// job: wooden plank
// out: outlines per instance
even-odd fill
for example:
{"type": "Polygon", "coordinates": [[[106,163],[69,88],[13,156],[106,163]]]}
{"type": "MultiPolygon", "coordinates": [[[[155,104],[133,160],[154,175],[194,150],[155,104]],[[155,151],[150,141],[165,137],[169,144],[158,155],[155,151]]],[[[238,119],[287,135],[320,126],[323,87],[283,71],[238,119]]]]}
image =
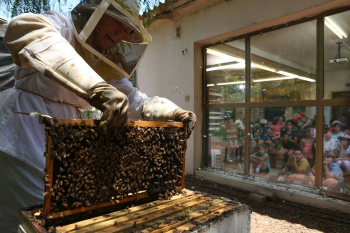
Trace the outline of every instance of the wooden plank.
{"type": "MultiPolygon", "coordinates": [[[[165,122],[145,121],[127,121],[126,125],[130,126],[149,127],[161,127],[165,128],[171,126],[177,126],[181,128],[184,127],[184,124],[180,122],[165,122]]],[[[58,122],[56,123],[61,124],[67,125],[72,124],[73,126],[76,124],[83,124],[92,126],[95,125],[99,125],[100,120],[86,119],[57,119],[58,122]]]]}
{"type": "Polygon", "coordinates": [[[205,202],[211,198],[203,198],[199,200],[194,200],[187,203],[182,204],[179,206],[174,206],[170,208],[167,208],[162,211],[157,211],[153,213],[150,215],[142,216],[145,218],[140,218],[139,220],[135,220],[127,222],[122,226],[113,226],[96,232],[104,233],[115,232],[123,232],[126,230],[137,227],[137,225],[141,225],[151,221],[155,219],[163,217],[168,216],[175,213],[180,212],[193,207],[201,204],[205,202]]]}
{"type": "MultiPolygon", "coordinates": [[[[142,233],[148,233],[150,232],[155,233],[159,233],[163,232],[168,231],[182,225],[201,217],[206,214],[208,214],[219,209],[226,207],[227,205],[222,203],[223,201],[219,199],[215,199],[210,202],[210,204],[206,203],[198,206],[191,211],[193,209],[191,209],[188,214],[186,211],[172,215],[166,218],[161,220],[162,222],[157,227],[157,229],[152,228],[154,227],[149,227],[141,230],[142,233]],[[184,218],[184,220],[180,221],[177,219],[181,219],[184,218]]],[[[156,221],[146,225],[150,225],[150,224],[154,225],[160,222],[156,221]]]]}
{"type": "Polygon", "coordinates": [[[184,201],[178,206],[171,204],[167,204],[156,207],[142,211],[138,212],[138,213],[131,216],[125,216],[94,225],[92,225],[87,229],[83,229],[75,231],[76,233],[81,232],[103,232],[105,233],[123,231],[134,227],[140,224],[146,223],[158,218],[170,215],[171,214],[185,210],[192,207],[204,203],[211,198],[202,198],[196,195],[196,199],[188,199],[192,197],[190,197],[180,200],[184,201]],[[114,223],[117,222],[117,225],[114,223]]]}
{"type": "Polygon", "coordinates": [[[224,208],[223,208],[211,213],[210,214],[200,218],[196,219],[195,223],[191,222],[180,226],[176,228],[166,232],[167,233],[173,233],[175,229],[177,232],[188,231],[189,231],[195,227],[202,223],[208,222],[211,219],[221,215],[222,214],[227,211],[237,208],[237,205],[229,205],[224,208]]]}
{"type": "Polygon", "coordinates": [[[194,192],[190,191],[186,192],[186,193],[175,196],[174,196],[169,200],[161,200],[148,203],[137,206],[131,207],[126,211],[118,211],[111,213],[106,216],[100,216],[75,223],[55,228],[58,230],[64,230],[68,232],[75,230],[76,226],[82,226],[87,227],[91,225],[116,218],[126,215],[134,213],[139,211],[148,209],[152,207],[157,207],[157,206],[169,203],[173,204],[174,203],[181,201],[181,199],[195,195],[194,194],[194,192]]]}

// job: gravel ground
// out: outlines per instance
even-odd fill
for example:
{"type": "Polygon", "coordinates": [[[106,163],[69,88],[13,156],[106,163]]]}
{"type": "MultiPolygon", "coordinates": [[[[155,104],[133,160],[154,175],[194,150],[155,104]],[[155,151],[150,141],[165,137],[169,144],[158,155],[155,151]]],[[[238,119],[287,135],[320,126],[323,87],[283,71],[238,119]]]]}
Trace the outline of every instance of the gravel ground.
{"type": "Polygon", "coordinates": [[[326,210],[283,200],[275,201],[269,201],[263,204],[258,203],[248,199],[249,192],[235,188],[219,184],[209,181],[195,178],[190,176],[186,176],[185,185],[187,189],[195,190],[208,193],[213,195],[226,197],[232,200],[236,200],[247,205],[252,209],[251,222],[251,233],[257,233],[261,232],[266,233],[303,232],[307,233],[311,232],[340,232],[338,233],[350,232],[350,215],[339,212],[326,210]]]}

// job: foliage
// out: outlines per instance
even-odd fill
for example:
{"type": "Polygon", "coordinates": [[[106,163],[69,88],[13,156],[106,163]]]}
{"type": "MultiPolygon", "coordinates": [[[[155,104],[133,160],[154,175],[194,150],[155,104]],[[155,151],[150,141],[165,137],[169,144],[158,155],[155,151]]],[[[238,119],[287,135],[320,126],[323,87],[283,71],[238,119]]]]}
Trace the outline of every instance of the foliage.
{"type": "MultiPolygon", "coordinates": [[[[73,7],[79,3],[79,0],[72,1],[62,0],[2,0],[0,2],[0,6],[5,6],[6,12],[10,12],[12,18],[23,13],[29,12],[34,13],[42,13],[49,10],[55,10],[60,12],[64,14],[68,14],[73,7]],[[68,10],[66,13],[64,9],[68,10]]],[[[165,3],[165,0],[139,0],[140,6],[140,14],[146,13],[147,21],[147,25],[151,23],[150,17],[152,13],[156,11],[160,13],[159,3],[165,3]]],[[[172,0],[166,0],[170,2],[172,8],[172,0]]]]}

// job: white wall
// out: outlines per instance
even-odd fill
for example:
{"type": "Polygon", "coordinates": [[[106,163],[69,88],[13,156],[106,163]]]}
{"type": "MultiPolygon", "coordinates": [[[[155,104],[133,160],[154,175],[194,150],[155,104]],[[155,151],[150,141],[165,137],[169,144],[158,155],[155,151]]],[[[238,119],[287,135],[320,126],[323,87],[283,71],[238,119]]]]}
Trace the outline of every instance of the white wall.
{"type": "MultiPolygon", "coordinates": [[[[201,41],[216,36],[236,30],[253,26],[268,21],[276,19],[276,24],[278,24],[278,18],[288,15],[323,4],[331,2],[336,2],[341,0],[295,0],[291,1],[283,0],[237,0],[233,1],[228,1],[199,12],[184,17],[177,20],[164,20],[156,22],[149,31],[153,39],[138,69],[138,85],[141,91],[151,96],[157,95],[168,98],[184,109],[193,111],[196,107],[196,113],[200,123],[202,116],[199,107],[202,104],[200,94],[194,97],[194,93],[201,93],[201,85],[193,85],[200,83],[201,76],[194,74],[201,68],[195,60],[196,55],[195,52],[195,42],[201,41]],[[176,27],[181,27],[181,39],[176,39],[176,27]],[[185,94],[190,96],[189,102],[185,102],[185,94]],[[183,57],[182,50],[187,49],[187,54],[183,57]],[[182,91],[183,93],[178,92],[175,87],[182,91]]],[[[202,135],[192,135],[188,143],[186,166],[186,174],[193,174],[195,169],[200,166],[201,148],[201,139],[202,135]]],[[[195,133],[200,134],[202,125],[197,123],[197,128],[195,133]]]]}

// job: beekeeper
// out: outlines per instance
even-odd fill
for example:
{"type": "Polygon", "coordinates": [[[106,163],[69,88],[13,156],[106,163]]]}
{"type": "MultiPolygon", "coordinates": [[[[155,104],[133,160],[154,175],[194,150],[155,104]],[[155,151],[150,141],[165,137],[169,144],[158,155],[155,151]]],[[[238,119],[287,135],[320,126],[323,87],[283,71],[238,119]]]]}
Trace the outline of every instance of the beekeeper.
{"type": "Polygon", "coordinates": [[[0,188],[0,228],[4,232],[16,231],[20,208],[42,203],[43,196],[43,180],[45,161],[43,154],[45,149],[44,126],[38,123],[38,119],[14,113],[16,112],[38,112],[58,118],[83,118],[80,109],[86,109],[90,104],[103,112],[98,132],[104,134],[123,127],[127,119],[138,120],[166,121],[170,120],[181,121],[188,124],[189,136],[195,126],[196,120],[195,115],[191,112],[183,110],[167,99],[158,97],[150,98],[133,87],[128,79],[136,69],[149,43],[151,38],[138,19],[139,7],[138,0],[84,0],[73,9],[69,18],[59,13],[50,11],[41,15],[33,14],[23,14],[14,18],[7,26],[4,41],[13,58],[14,63],[18,66],[15,72],[15,87],[0,93],[0,188]]]}

